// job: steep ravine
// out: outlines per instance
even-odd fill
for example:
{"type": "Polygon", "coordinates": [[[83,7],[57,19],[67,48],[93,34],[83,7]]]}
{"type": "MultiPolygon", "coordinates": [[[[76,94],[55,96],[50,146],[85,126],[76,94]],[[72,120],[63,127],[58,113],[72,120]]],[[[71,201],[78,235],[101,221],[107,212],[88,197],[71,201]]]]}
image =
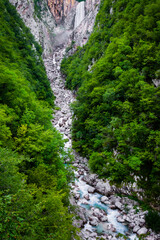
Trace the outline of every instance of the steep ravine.
{"type": "MultiPolygon", "coordinates": [[[[148,234],[148,236],[142,237],[142,239],[151,240],[156,240],[160,239],[160,235],[155,234],[145,226],[145,214],[148,212],[144,212],[139,208],[138,203],[125,197],[122,198],[116,195],[116,189],[110,186],[109,181],[103,181],[98,179],[97,175],[89,173],[89,170],[87,164],[87,159],[81,157],[73,151],[75,156],[75,160],[74,165],[77,169],[76,174],[77,179],[72,186],[72,195],[71,200],[72,204],[81,207],[77,211],[81,219],[79,220],[75,220],[74,223],[81,228],[81,233],[82,239],[87,239],[94,240],[99,235],[103,239],[124,239],[117,236],[117,233],[128,235],[128,239],[135,239],[140,234],[148,234]]],[[[18,10],[27,26],[31,29],[35,37],[41,44],[44,50],[43,55],[47,73],[56,99],[55,103],[59,108],[54,115],[53,124],[63,135],[66,140],[65,148],[72,148],[71,134],[72,114],[70,110],[70,103],[76,99],[73,93],[65,88],[64,80],[60,72],[60,63],[65,52],[66,44],[74,40],[76,44],[81,46],[85,44],[93,28],[95,18],[98,8],[99,0],[86,0],[84,7],[84,3],[77,4],[77,5],[66,19],[63,25],[55,26],[55,23],[49,11],[45,13],[44,17],[49,27],[45,27],[44,23],[35,18],[34,13],[33,0],[27,1],[27,3],[23,0],[9,0],[12,4],[16,5],[18,10]],[[53,57],[48,58],[56,47],[53,57]],[[76,24],[73,20],[77,14],[76,24]]]]}
{"type": "MultiPolygon", "coordinates": [[[[80,220],[75,220],[74,224],[81,228],[81,234],[82,239],[96,240],[98,236],[102,239],[125,239],[116,234],[118,233],[127,235],[129,239],[138,239],[139,234],[147,234],[141,239],[152,240],[160,239],[160,235],[156,235],[150,230],[145,227],[145,214],[148,212],[143,212],[138,205],[138,203],[125,197],[120,197],[115,194],[114,188],[110,186],[109,182],[98,179],[97,175],[90,173],[87,164],[87,159],[81,157],[73,151],[75,158],[75,162],[72,164],[77,168],[76,175],[76,181],[72,184],[71,203],[80,207],[77,212],[80,217],[80,220]]],[[[63,135],[67,141],[65,145],[66,148],[72,148],[71,133],[72,115],[69,104],[75,100],[73,93],[65,88],[65,81],[60,72],[60,63],[65,52],[65,45],[64,47],[59,48],[54,52],[53,59],[49,58],[45,60],[45,65],[49,80],[50,80],[52,89],[56,97],[55,103],[59,109],[54,115],[53,124],[63,135]]]]}

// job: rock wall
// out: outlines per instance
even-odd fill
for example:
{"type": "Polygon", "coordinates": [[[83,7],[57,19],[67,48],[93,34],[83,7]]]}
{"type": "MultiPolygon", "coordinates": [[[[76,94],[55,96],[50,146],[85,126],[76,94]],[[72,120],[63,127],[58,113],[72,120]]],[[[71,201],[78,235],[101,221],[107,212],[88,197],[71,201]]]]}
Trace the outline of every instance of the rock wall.
{"type": "Polygon", "coordinates": [[[73,40],[75,43],[73,51],[75,51],[77,46],[83,46],[87,41],[93,28],[96,15],[98,11],[100,0],[87,0],[84,2],[79,2],[75,0],[43,0],[39,2],[40,10],[39,17],[36,13],[34,7],[34,0],[9,0],[16,8],[19,13],[24,21],[27,27],[29,27],[36,40],[39,42],[43,49],[43,58],[51,57],[56,48],[65,45],[66,47],[70,45],[73,40]]]}
{"type": "Polygon", "coordinates": [[[53,46],[54,38],[53,34],[55,26],[55,21],[51,13],[48,8],[46,0],[41,2],[41,16],[42,17],[38,18],[35,12],[34,5],[34,1],[32,0],[9,0],[11,4],[13,4],[16,8],[23,20],[26,26],[29,27],[36,40],[38,41],[43,48],[43,57],[45,58],[51,55],[52,55],[53,49],[52,44],[53,46]]]}
{"type": "Polygon", "coordinates": [[[51,12],[55,19],[56,23],[62,23],[63,20],[68,16],[70,12],[77,3],[75,0],[48,0],[48,6],[51,12]]]}
{"type": "MultiPolygon", "coordinates": [[[[93,29],[94,24],[96,16],[98,12],[100,1],[101,0],[88,0],[81,2],[77,2],[74,0],[63,0],[63,4],[61,0],[56,0],[57,1],[61,2],[61,17],[56,16],[56,21],[57,23],[55,28],[54,31],[55,36],[53,45],[54,51],[59,47],[61,48],[64,44],[67,48],[67,46],[71,45],[72,41],[76,42],[75,43],[72,48],[68,54],[73,54],[77,47],[78,46],[83,46],[87,41],[93,29]]],[[[53,3],[54,0],[51,0],[50,4],[53,3]]],[[[54,10],[53,6],[51,10],[54,10]]]]}

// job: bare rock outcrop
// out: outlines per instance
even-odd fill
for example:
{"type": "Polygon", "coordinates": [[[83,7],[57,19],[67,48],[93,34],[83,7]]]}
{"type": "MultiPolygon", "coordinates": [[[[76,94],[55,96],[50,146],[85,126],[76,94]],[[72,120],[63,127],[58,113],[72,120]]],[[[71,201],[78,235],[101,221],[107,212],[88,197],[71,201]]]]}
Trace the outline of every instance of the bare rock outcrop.
{"type": "Polygon", "coordinates": [[[67,17],[73,8],[75,6],[77,2],[74,0],[48,0],[48,6],[52,14],[53,15],[56,22],[57,23],[61,23],[64,19],[65,18],[67,17]]]}
{"type": "Polygon", "coordinates": [[[52,47],[54,40],[53,34],[55,26],[55,21],[51,13],[48,8],[47,3],[46,1],[42,1],[40,7],[39,5],[40,11],[40,16],[38,17],[36,12],[35,9],[34,0],[9,0],[11,4],[15,6],[17,10],[24,22],[27,27],[30,28],[31,32],[42,47],[43,49],[43,57],[45,58],[51,56],[53,47],[52,47]]]}

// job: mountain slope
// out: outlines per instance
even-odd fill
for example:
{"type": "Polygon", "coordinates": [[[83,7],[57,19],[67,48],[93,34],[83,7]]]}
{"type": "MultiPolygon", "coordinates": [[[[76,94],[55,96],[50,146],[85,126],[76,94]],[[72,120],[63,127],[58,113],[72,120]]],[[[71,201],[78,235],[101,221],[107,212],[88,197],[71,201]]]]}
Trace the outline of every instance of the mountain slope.
{"type": "Polygon", "coordinates": [[[103,0],[98,14],[96,20],[96,24],[88,42],[83,48],[79,48],[74,55],[64,59],[62,63],[61,68],[66,77],[66,87],[77,90],[77,100],[72,106],[75,116],[72,130],[74,142],[74,147],[84,155],[88,156],[91,169],[102,177],[106,177],[118,184],[125,182],[134,183],[136,179],[139,187],[143,188],[148,199],[152,199],[155,203],[159,201],[160,190],[159,186],[160,178],[160,133],[159,129],[160,123],[159,117],[160,113],[160,91],[158,86],[160,77],[160,46],[159,42],[160,32],[160,0],[149,1],[137,0],[120,1],[103,0]]]}
{"type": "Polygon", "coordinates": [[[60,134],[56,129],[54,129],[51,122],[54,103],[54,99],[41,57],[42,49],[36,42],[34,38],[17,13],[14,7],[6,0],[0,1],[0,70],[0,210],[0,231],[1,239],[66,239],[70,240],[74,235],[76,239],[76,230],[72,225],[72,215],[68,212],[69,200],[68,202],[69,189],[68,184],[71,174],[64,166],[63,161],[67,155],[64,151],[64,143],[60,134]]]}

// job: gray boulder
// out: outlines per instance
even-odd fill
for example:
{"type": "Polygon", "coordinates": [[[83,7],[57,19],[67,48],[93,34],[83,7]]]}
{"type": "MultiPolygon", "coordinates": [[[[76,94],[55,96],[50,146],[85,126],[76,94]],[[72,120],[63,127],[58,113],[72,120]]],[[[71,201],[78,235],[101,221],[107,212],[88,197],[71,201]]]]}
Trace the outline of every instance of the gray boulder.
{"type": "Polygon", "coordinates": [[[125,221],[122,216],[118,216],[117,219],[118,222],[122,223],[126,222],[125,221]]]}
{"type": "Polygon", "coordinates": [[[140,227],[136,225],[133,229],[133,232],[136,233],[139,231],[140,227]]]}
{"type": "Polygon", "coordinates": [[[97,226],[99,222],[97,217],[92,217],[94,216],[90,217],[89,216],[90,224],[93,226],[97,226]]]}
{"type": "Polygon", "coordinates": [[[90,186],[87,191],[90,193],[94,193],[95,192],[95,188],[90,186]]]}
{"type": "Polygon", "coordinates": [[[105,216],[103,216],[99,219],[103,222],[104,222],[108,221],[108,217],[104,215],[105,216]]]}
{"type": "Polygon", "coordinates": [[[116,200],[115,205],[118,209],[122,210],[122,208],[123,208],[121,203],[118,201],[117,202],[116,200]]]}
{"type": "Polygon", "coordinates": [[[107,204],[109,203],[109,201],[108,197],[104,196],[102,196],[100,200],[101,200],[102,203],[107,204]]]}
{"type": "Polygon", "coordinates": [[[90,198],[89,194],[85,194],[87,195],[84,195],[84,197],[86,200],[90,200],[90,198]]]}
{"type": "Polygon", "coordinates": [[[105,183],[100,180],[99,180],[96,185],[95,187],[97,191],[104,195],[108,195],[107,196],[111,195],[111,187],[108,181],[105,183]]]}
{"type": "Polygon", "coordinates": [[[148,230],[146,230],[148,229],[144,227],[140,229],[139,229],[137,233],[139,234],[137,235],[146,234],[148,230]]]}

